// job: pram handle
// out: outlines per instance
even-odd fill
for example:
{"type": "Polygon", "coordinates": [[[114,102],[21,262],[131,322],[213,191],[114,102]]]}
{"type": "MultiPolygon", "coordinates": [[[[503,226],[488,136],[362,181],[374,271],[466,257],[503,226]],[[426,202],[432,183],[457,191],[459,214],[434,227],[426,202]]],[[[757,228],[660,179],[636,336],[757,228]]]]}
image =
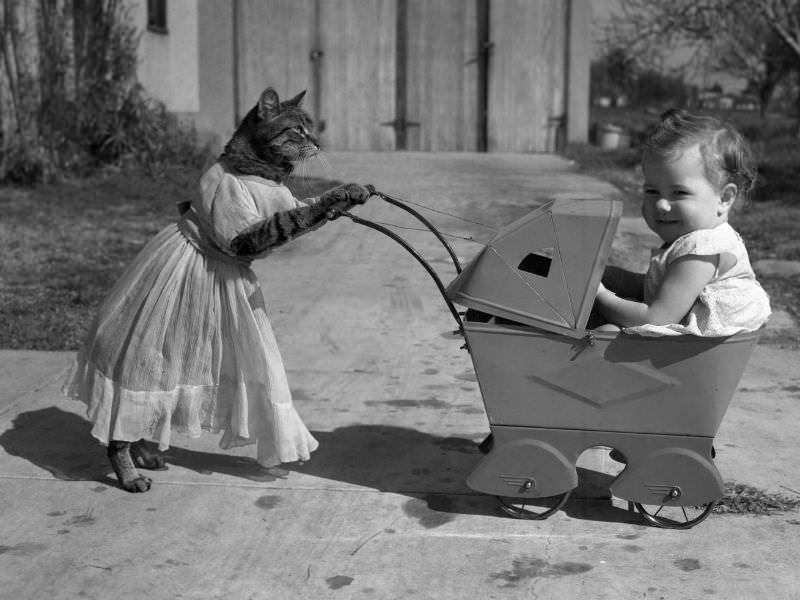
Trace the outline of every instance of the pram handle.
{"type": "Polygon", "coordinates": [[[458,326],[458,330],[460,334],[464,334],[462,318],[452,302],[447,296],[445,287],[441,280],[434,270],[420,254],[407,242],[395,233],[383,226],[368,220],[363,219],[353,214],[346,211],[337,211],[336,215],[330,215],[330,217],[346,216],[356,223],[376,230],[386,235],[394,240],[402,246],[415,257],[431,276],[445,301],[458,326]]]}
{"type": "Polygon", "coordinates": [[[379,197],[387,202],[396,206],[406,211],[415,217],[431,231],[443,245],[449,254],[453,263],[457,273],[461,273],[462,269],[461,265],[453,249],[434,225],[417,211],[402,201],[392,197],[382,192],[375,190],[373,186],[368,186],[369,191],[374,195],[379,197]]]}

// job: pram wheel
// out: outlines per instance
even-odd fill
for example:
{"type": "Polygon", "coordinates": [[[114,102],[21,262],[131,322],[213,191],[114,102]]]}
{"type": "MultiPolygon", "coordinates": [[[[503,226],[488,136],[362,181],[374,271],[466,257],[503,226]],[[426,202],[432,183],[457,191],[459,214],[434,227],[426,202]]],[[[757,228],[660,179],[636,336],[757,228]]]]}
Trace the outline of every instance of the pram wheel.
{"type": "Polygon", "coordinates": [[[639,503],[634,503],[636,508],[645,520],[656,527],[670,529],[688,529],[696,525],[706,519],[711,513],[717,502],[713,501],[706,504],[695,506],[653,505],[643,505],[639,503]]]}
{"type": "Polygon", "coordinates": [[[560,495],[541,498],[514,498],[497,496],[498,501],[500,502],[501,508],[505,513],[515,518],[533,520],[544,520],[562,508],[567,501],[571,494],[572,490],[570,490],[560,495]]]}

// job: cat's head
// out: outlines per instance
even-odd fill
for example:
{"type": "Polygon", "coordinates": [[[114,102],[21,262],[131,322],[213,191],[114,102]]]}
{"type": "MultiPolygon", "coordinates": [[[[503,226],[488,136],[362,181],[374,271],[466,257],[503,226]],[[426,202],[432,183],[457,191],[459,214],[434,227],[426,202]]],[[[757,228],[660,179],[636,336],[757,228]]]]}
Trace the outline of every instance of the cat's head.
{"type": "Polygon", "coordinates": [[[318,142],[313,132],[313,120],[301,106],[305,91],[288,100],[281,102],[276,91],[269,86],[261,95],[257,104],[248,115],[250,140],[253,149],[258,157],[269,162],[293,162],[314,156],[319,152],[318,142]]]}
{"type": "Polygon", "coordinates": [[[305,91],[282,103],[273,88],[268,87],[261,95],[257,103],[247,114],[226,146],[219,160],[228,169],[236,173],[256,175],[279,182],[284,181],[293,171],[294,163],[318,154],[319,146],[312,130],[313,126],[312,120],[306,111],[300,107],[305,91]]]}

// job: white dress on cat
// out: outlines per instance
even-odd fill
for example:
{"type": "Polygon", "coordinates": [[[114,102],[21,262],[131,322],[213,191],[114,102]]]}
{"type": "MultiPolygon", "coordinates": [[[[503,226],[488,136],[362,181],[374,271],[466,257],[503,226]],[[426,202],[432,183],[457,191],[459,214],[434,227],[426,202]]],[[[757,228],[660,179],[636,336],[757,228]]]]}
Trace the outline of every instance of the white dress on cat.
{"type": "Polygon", "coordinates": [[[667,247],[653,250],[649,267],[644,282],[644,302],[649,304],[657,294],[669,265],[679,258],[690,255],[703,256],[718,256],[718,265],[715,273],[681,323],[665,325],[648,324],[623,329],[627,333],[649,336],[676,335],[690,334],[698,336],[719,337],[757,330],[766,322],[770,314],[770,303],[766,293],[757,281],[749,260],[746,248],[739,234],[726,222],[713,228],[697,230],[681,236],[667,247]]]}
{"type": "Polygon", "coordinates": [[[303,206],[285,186],[256,176],[234,176],[215,163],[200,179],[200,196],[178,222],[165,228],[152,239],[134,260],[102,304],[65,385],[64,392],[87,403],[92,435],[105,445],[111,440],[134,441],[144,438],[157,442],[161,451],[169,447],[172,428],[198,438],[202,429],[223,433],[219,442],[222,449],[257,442],[257,461],[264,466],[307,459],[318,446],[294,408],[282,359],[266,311],[261,289],[248,261],[234,256],[229,244],[241,231],[277,212],[303,206]]]}

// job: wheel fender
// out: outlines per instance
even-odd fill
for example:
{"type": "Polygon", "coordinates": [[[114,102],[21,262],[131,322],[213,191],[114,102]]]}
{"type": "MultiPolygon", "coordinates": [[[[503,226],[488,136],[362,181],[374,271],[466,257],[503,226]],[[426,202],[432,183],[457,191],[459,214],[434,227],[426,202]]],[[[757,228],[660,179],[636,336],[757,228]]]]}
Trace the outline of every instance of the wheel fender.
{"type": "Polygon", "coordinates": [[[563,493],[576,487],[578,482],[575,465],[571,462],[555,447],[545,442],[529,439],[519,439],[503,444],[495,444],[490,452],[479,463],[467,479],[466,483],[471,489],[488,494],[507,497],[547,497],[563,493]]]}
{"type": "Polygon", "coordinates": [[[718,470],[712,462],[695,451],[684,448],[663,448],[642,456],[634,458],[609,487],[614,496],[633,502],[650,505],[696,506],[718,500],[724,493],[724,486],[718,470]]]}

